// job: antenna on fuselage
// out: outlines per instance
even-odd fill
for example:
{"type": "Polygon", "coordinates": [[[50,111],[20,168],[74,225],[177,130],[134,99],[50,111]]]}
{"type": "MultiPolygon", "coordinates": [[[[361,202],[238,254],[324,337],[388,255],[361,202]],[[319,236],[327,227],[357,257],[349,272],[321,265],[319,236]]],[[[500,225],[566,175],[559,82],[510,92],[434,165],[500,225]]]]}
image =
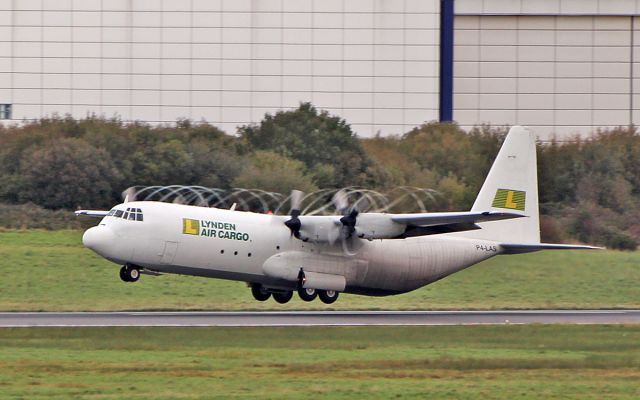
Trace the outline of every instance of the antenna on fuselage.
{"type": "Polygon", "coordinates": [[[235,201],[230,208],[230,211],[235,211],[237,204],[235,201]]]}

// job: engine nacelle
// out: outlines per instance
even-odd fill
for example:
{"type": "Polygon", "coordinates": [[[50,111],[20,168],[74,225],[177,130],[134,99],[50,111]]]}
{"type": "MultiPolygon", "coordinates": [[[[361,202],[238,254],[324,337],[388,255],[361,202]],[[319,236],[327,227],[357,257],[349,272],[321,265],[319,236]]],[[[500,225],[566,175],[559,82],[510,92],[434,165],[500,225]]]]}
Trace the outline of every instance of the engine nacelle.
{"type": "Polygon", "coordinates": [[[370,240],[377,239],[387,239],[394,238],[404,233],[406,229],[406,225],[392,221],[388,214],[378,213],[362,213],[357,218],[357,223],[355,227],[355,233],[357,237],[370,240]]]}
{"type": "MultiPolygon", "coordinates": [[[[397,237],[405,232],[406,225],[392,221],[388,214],[378,213],[361,213],[357,217],[354,235],[359,238],[371,240],[376,239],[388,239],[397,237]]],[[[301,223],[300,235],[303,240],[318,243],[333,243],[342,239],[343,232],[343,228],[342,224],[337,216],[322,216],[318,217],[314,216],[306,217],[301,215],[300,219],[301,223]]]]}

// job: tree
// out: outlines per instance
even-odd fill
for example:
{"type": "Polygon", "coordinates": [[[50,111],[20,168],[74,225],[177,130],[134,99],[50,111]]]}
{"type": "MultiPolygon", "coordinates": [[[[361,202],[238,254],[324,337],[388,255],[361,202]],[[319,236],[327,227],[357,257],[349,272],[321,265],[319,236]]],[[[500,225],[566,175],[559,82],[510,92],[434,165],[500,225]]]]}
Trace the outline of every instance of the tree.
{"type": "Polygon", "coordinates": [[[239,128],[239,134],[250,149],[272,151],[285,157],[301,161],[306,167],[307,173],[312,176],[319,185],[339,187],[370,184],[367,169],[371,164],[362,146],[346,121],[336,116],[330,116],[327,111],[318,112],[310,103],[302,103],[296,110],[278,112],[274,115],[266,114],[260,125],[250,125],[239,128]],[[313,176],[316,169],[321,170],[319,175],[313,176]],[[332,167],[333,172],[326,168],[327,164],[332,167]]]}
{"type": "Polygon", "coordinates": [[[264,151],[257,151],[251,159],[250,163],[234,181],[234,186],[251,189],[258,188],[263,190],[276,192],[284,194],[288,194],[294,189],[300,190],[307,193],[318,189],[309,177],[304,175],[304,164],[296,160],[292,160],[274,152],[264,151]]]}
{"type": "Polygon", "coordinates": [[[30,201],[48,208],[56,209],[61,208],[73,209],[79,207],[109,207],[113,205],[112,201],[114,188],[122,178],[108,154],[104,149],[95,148],[82,139],[64,138],[42,146],[35,147],[22,158],[20,165],[18,191],[18,197],[21,202],[26,202],[30,201]]]}

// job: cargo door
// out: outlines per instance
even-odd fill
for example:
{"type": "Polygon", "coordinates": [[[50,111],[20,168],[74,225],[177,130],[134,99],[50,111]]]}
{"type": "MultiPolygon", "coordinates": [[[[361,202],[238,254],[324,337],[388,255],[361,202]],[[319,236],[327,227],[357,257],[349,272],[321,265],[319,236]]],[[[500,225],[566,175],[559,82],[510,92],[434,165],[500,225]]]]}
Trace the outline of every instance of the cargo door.
{"type": "Polygon", "coordinates": [[[160,262],[162,263],[160,264],[165,264],[169,265],[173,264],[175,258],[177,253],[178,243],[179,242],[166,241],[164,247],[163,253],[160,262]]]}

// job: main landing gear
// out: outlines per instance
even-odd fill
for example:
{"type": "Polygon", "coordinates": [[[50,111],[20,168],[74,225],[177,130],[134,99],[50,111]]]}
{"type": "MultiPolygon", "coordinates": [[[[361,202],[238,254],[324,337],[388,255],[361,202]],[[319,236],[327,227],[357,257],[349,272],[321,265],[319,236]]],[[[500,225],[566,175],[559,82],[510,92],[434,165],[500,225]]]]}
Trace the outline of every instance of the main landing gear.
{"type": "Polygon", "coordinates": [[[339,294],[339,292],[332,290],[320,290],[318,294],[321,301],[326,304],[331,304],[335,302],[338,298],[339,294]]]}
{"type": "MultiPolygon", "coordinates": [[[[273,290],[266,288],[259,284],[255,283],[251,285],[251,291],[254,298],[259,301],[263,302],[267,300],[272,296],[276,302],[283,304],[287,303],[293,298],[293,291],[273,290]]],[[[338,298],[339,292],[331,290],[318,290],[310,288],[300,288],[296,291],[301,299],[306,302],[310,302],[318,298],[325,304],[333,304],[338,298]]]]}
{"type": "Polygon", "coordinates": [[[139,280],[140,276],[140,270],[138,267],[130,265],[124,265],[120,270],[120,277],[122,281],[127,282],[135,282],[139,280]]]}
{"type": "Polygon", "coordinates": [[[306,302],[310,302],[314,300],[315,300],[318,295],[318,293],[315,289],[307,288],[299,288],[298,290],[298,294],[301,299],[306,302]]]}

